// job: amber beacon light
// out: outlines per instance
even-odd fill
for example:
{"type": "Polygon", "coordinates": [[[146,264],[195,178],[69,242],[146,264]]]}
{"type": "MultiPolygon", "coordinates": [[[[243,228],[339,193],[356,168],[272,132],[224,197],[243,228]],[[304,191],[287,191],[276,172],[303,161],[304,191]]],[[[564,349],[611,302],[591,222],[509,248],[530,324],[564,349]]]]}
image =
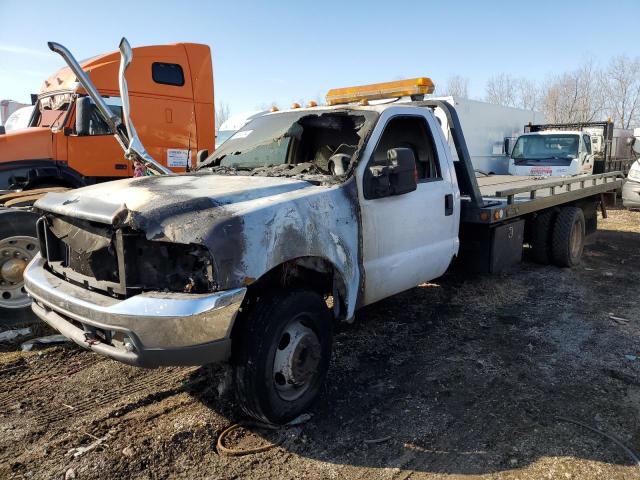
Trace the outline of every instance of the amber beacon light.
{"type": "Polygon", "coordinates": [[[433,93],[435,87],[431,79],[426,77],[419,77],[417,78],[350,87],[332,89],[326,94],[327,105],[335,105],[344,104],[366,100],[374,100],[419,95],[424,95],[433,93]]]}

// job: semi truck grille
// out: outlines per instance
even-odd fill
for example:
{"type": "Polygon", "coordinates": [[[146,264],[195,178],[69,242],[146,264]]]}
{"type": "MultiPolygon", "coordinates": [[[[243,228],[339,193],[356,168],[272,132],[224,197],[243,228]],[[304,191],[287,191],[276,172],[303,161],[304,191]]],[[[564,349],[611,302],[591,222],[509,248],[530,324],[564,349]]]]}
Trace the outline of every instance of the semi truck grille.
{"type": "Polygon", "coordinates": [[[144,234],[79,220],[45,215],[38,222],[38,233],[42,255],[47,261],[47,266],[51,272],[70,282],[117,297],[128,297],[144,291],[155,291],[201,293],[214,291],[212,263],[208,250],[201,246],[147,240],[144,234]]]}

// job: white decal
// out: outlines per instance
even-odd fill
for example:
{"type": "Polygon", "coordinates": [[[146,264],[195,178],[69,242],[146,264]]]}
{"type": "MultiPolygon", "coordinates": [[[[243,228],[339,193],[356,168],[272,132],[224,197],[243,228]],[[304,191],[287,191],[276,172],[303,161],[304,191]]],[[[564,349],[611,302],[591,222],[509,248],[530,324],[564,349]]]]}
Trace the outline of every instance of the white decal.
{"type": "Polygon", "coordinates": [[[168,167],[187,167],[189,159],[189,150],[183,149],[167,149],[167,163],[168,167]]]}

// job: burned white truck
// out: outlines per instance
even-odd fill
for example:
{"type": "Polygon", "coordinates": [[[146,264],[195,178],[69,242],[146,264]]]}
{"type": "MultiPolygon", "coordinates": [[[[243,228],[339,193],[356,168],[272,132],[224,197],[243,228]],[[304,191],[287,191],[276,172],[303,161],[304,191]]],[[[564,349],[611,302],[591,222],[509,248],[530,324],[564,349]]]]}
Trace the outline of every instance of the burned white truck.
{"type": "Polygon", "coordinates": [[[507,176],[484,177],[477,182],[454,107],[445,102],[421,99],[434,88],[429,78],[422,78],[330,91],[327,105],[269,113],[250,121],[191,173],[131,179],[48,195],[36,203],[41,215],[38,225],[41,252],[27,268],[24,281],[36,315],[81,346],[120,361],[137,366],[196,365],[229,360],[233,366],[237,396],[244,411],[258,419],[279,424],[302,413],[318,395],[329,366],[334,321],[352,321],[357,309],[442,275],[457,256],[474,270],[500,271],[521,260],[524,243],[530,244],[535,260],[569,267],[579,262],[586,234],[596,228],[596,210],[602,193],[618,189],[623,181],[614,173],[551,181],[507,176]],[[459,160],[454,159],[433,111],[439,109],[446,114],[459,160]],[[367,105],[371,99],[412,96],[412,102],[367,105]]]}

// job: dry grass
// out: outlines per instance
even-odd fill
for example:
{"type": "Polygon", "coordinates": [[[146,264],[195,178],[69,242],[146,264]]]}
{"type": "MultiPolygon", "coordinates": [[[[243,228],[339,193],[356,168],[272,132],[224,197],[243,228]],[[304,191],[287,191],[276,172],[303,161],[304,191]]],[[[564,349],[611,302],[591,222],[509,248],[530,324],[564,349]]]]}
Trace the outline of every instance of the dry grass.
{"type": "Polygon", "coordinates": [[[618,231],[640,233],[640,211],[631,211],[619,208],[610,208],[608,211],[608,218],[606,219],[601,218],[603,217],[599,213],[599,224],[598,229],[603,230],[618,231]]]}

